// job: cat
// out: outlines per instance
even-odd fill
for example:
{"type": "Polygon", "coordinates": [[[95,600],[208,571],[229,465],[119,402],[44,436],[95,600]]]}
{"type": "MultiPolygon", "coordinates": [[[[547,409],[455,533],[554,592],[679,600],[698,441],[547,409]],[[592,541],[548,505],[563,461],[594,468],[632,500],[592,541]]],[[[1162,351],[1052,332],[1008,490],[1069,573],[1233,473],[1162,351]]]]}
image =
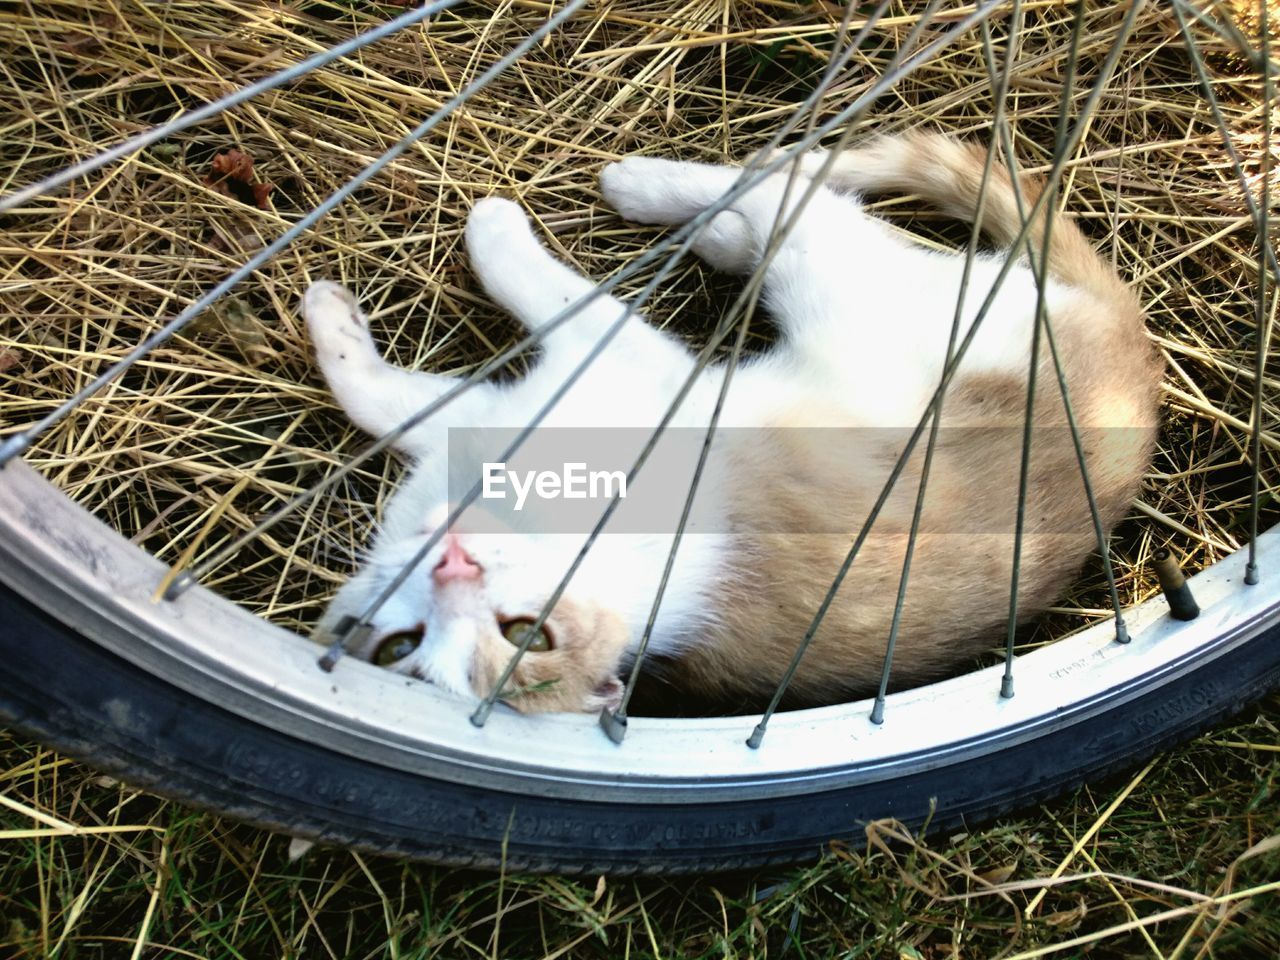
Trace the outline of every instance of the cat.
{"type": "MultiPolygon", "coordinates": [[[[924,249],[863,210],[864,193],[913,192],[954,218],[975,219],[986,149],[939,134],[918,132],[870,139],[842,151],[764,268],[763,302],[777,329],[776,346],[737,367],[698,498],[708,532],[684,537],[651,637],[652,667],[676,696],[711,699],[735,711],[758,710],[772,693],[911,429],[925,411],[942,375],[965,256],[924,249]],[[851,452],[808,439],[831,427],[856,438],[851,452]]],[[[894,684],[908,687],[943,677],[1003,637],[1011,575],[1012,533],[1037,285],[1024,257],[1003,283],[948,390],[893,665],[894,684]]],[[[352,653],[474,700],[487,694],[583,543],[583,533],[469,530],[465,513],[372,619],[373,630],[352,653]]],[[[1161,368],[1134,294],[1066,216],[1052,217],[1044,300],[1083,438],[1101,522],[1107,532],[1127,513],[1153,452],[1161,368]]],[[[616,708],[672,542],[671,530],[600,536],[501,695],[520,711],[595,711],[616,708]]],[[[365,566],[340,588],[316,629],[325,640],[344,615],[358,616],[448,515],[451,503],[444,461],[451,427],[520,427],[543,405],[625,309],[618,299],[602,295],[545,336],[531,373],[514,383],[479,383],[398,441],[413,467],[391,499],[365,566]]],[[[878,682],[921,468],[921,442],[828,611],[787,691],[789,705],[823,704],[869,694],[878,682]]],[[[1040,351],[1020,585],[1019,619],[1033,617],[1059,598],[1097,543],[1047,344],[1040,351]]],[[[318,280],[305,293],[303,311],[322,374],[352,422],[374,435],[385,432],[456,385],[455,378],[389,366],[379,355],[354,296],[336,283],[318,280]]],[[[683,344],[634,316],[554,408],[544,427],[654,427],[695,363],[683,344]]],[[[516,202],[492,197],[476,201],[464,229],[470,261],[487,294],[534,332],[594,287],[546,251],[516,202]]],[[[603,199],[624,218],[642,224],[684,224],[729,191],[742,171],[733,167],[633,156],[606,166],[599,177],[603,199]]],[[[692,246],[712,268],[747,274],[759,265],[780,210],[790,215],[827,155],[818,151],[803,156],[795,183],[783,171],[769,176],[716,215],[692,246]]],[[[998,245],[1013,243],[1022,222],[1011,176],[994,164],[980,227],[998,245]]],[[[725,371],[714,364],[700,372],[671,426],[706,429],[725,371]]],[[[960,332],[963,337],[1005,258],[1002,253],[975,259],[960,332]]],[[[1028,232],[1032,249],[1040,252],[1047,226],[1043,215],[1028,232]]],[[[1018,179],[1026,206],[1041,186],[1025,174],[1018,179]]]]}

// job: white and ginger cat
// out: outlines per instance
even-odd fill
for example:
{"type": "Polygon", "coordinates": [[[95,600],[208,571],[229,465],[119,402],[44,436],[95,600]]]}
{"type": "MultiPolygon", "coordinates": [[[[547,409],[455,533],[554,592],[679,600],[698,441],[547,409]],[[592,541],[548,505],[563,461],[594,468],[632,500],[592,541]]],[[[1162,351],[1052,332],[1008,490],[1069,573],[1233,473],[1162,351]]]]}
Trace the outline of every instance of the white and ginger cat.
{"type": "MultiPolygon", "coordinates": [[[[862,208],[861,192],[918,194],[949,216],[975,218],[986,150],[932,133],[877,138],[842,153],[764,269],[764,302],[779,331],[776,346],[738,368],[719,423],[733,430],[715,444],[698,500],[724,533],[685,535],[659,614],[649,650],[670,690],[742,710],[757,709],[770,696],[877,496],[908,431],[862,429],[862,468],[855,470],[789,428],[911,428],[921,418],[942,374],[965,258],[912,245],[862,208]]],[[[896,687],[937,679],[1000,641],[1007,612],[1020,446],[1037,289],[1026,261],[1016,264],[991,306],[948,392],[893,668],[896,687]]],[[[465,515],[372,618],[373,631],[355,654],[471,698],[486,695],[579,550],[584,535],[468,533],[465,515]]],[[[1066,217],[1053,219],[1045,303],[1085,445],[1101,521],[1107,531],[1128,511],[1152,452],[1161,369],[1133,294],[1066,217]]],[[[595,544],[512,677],[503,699],[522,711],[591,711],[617,706],[673,537],[605,534],[595,544]]],[[[521,427],[547,401],[625,308],[603,295],[544,338],[537,366],[519,382],[477,384],[397,444],[415,465],[390,502],[366,565],[340,589],[318,627],[322,635],[347,614],[358,617],[449,514],[445,453],[448,427],[521,427]]],[[[920,471],[922,442],[830,607],[789,689],[791,704],[829,703],[873,691],[881,669],[920,471]]],[[[1031,617],[1056,600],[1097,545],[1047,342],[1041,344],[1019,614],[1031,617]]],[[[388,366],[375,348],[353,295],[323,280],[305,294],[304,313],[323,374],[351,421],[377,436],[454,387],[454,378],[388,366]]],[[[548,427],[654,427],[695,363],[684,345],[635,316],[544,421],[548,427]]],[[[471,262],[488,295],[535,332],[593,285],[546,252],[516,203],[490,197],[475,204],[465,230],[471,262]]],[[[741,173],[734,167],[631,157],[603,169],[603,198],[628,221],[672,225],[687,222],[727,192],[741,173]]],[[[793,207],[808,182],[800,178],[788,193],[786,172],[767,178],[715,217],[692,248],[714,268],[746,273],[758,266],[784,199],[793,207]]],[[[1010,245],[1021,225],[1014,188],[996,163],[980,226],[997,244],[1010,245]]],[[[706,428],[725,371],[716,365],[701,372],[672,426],[706,428]]],[[[967,330],[1003,263],[1003,255],[975,261],[960,332],[967,330]]],[[[811,177],[826,155],[806,155],[801,170],[811,177]]],[[[1034,250],[1042,249],[1044,219],[1029,231],[1034,250]]],[[[1022,178],[1026,205],[1039,195],[1039,184],[1022,178]]]]}

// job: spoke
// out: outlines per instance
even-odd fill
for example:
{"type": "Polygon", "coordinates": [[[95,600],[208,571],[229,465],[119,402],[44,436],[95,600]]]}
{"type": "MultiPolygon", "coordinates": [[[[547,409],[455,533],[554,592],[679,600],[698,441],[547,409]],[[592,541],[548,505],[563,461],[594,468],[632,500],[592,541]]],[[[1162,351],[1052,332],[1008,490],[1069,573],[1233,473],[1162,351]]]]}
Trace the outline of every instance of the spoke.
{"type": "MultiPolygon", "coordinates": [[[[621,743],[627,726],[627,710],[644,663],[655,624],[707,461],[727,394],[743,348],[758,301],[759,285],[756,285],[744,310],[730,357],[726,363],[725,371],[696,465],[667,556],[618,709],[612,712],[605,708],[600,715],[601,726],[614,743],[621,743]]],[[[704,350],[694,370],[700,373],[712,356],[712,350],[704,350]]],[[[726,314],[726,318],[733,318],[738,305],[736,301],[726,314]]],[[[771,240],[771,249],[765,258],[771,258],[773,250],[771,240]]],[[[598,524],[595,534],[603,526],[598,524]]]]}
{"type": "MultiPolygon", "coordinates": [[[[569,583],[621,502],[621,494],[615,494],[605,508],[555,589],[545,602],[533,624],[509,659],[498,679],[470,717],[475,726],[483,726],[529,646],[560,600],[569,583]]],[[[631,489],[633,482],[691,390],[699,375],[711,361],[715,349],[732,328],[736,310],[731,308],[718,326],[716,333],[698,357],[693,369],[627,473],[625,488],[631,489]]],[[[749,324],[750,312],[743,315],[729,370],[736,361],[749,324]]],[[[700,471],[713,436],[713,427],[707,433],[698,467],[700,471]]],[[[720,396],[722,401],[730,377],[727,372],[720,396]]],[[[681,519],[682,527],[692,500],[690,496],[681,519]]],[[[668,568],[675,555],[674,548],[669,555],[668,568]]],[[[625,714],[617,723],[625,727],[625,714]]]]}
{"type": "MultiPolygon", "coordinates": [[[[1047,272],[1053,225],[1053,218],[1046,215],[1041,249],[1038,255],[1028,240],[1026,248],[1037,290],[1029,364],[1027,397],[1025,405],[1008,612],[1007,616],[1004,667],[999,695],[1010,699],[1014,693],[1013,663],[1018,616],[1020,580],[1025,530],[1025,515],[1034,428],[1035,395],[1039,368],[1041,334],[1047,330],[1049,321],[1045,301],[1047,272]]],[[[1055,164],[1066,163],[1066,156],[1062,153],[1074,86],[1085,7],[1083,0],[1076,5],[1055,138],[1055,164]]],[[[1006,123],[999,129],[1019,216],[1024,215],[1025,205],[1014,155],[1014,146],[1006,123]]],[[[1084,481],[1115,604],[1117,620],[1117,639],[1125,636],[1106,545],[1087,476],[1084,481]]],[[[1065,382],[1060,380],[1070,419],[1071,413],[1065,382]]]]}
{"type": "MultiPolygon", "coordinates": [[[[957,37],[993,13],[998,0],[991,0],[895,69],[890,70],[863,95],[767,162],[764,158],[799,122],[799,118],[821,99],[822,90],[817,88],[756,156],[745,165],[741,176],[727,193],[661,243],[629,263],[615,275],[595,286],[588,294],[568,306],[539,329],[483,365],[447,393],[415,413],[334,472],[278,509],[270,516],[192,571],[175,577],[165,596],[172,600],[200,578],[235,555],[238,550],[346,476],[496,370],[524,352],[583,308],[674,249],[672,258],[683,256],[704,224],[740,196],[820,141],[823,136],[861,116],[883,93],[955,41],[957,37]]],[[[652,280],[631,302],[627,310],[637,310],[657,286],[652,280]]],[[[846,62],[857,47],[853,43],[840,62],[846,62]]]]}
{"type": "Polygon", "coordinates": [[[1203,92],[1240,186],[1243,199],[1255,225],[1259,244],[1258,295],[1255,310],[1255,363],[1252,405],[1250,523],[1249,558],[1244,579],[1247,585],[1257,584],[1259,577],[1256,555],[1258,508],[1260,491],[1262,386],[1269,337],[1267,304],[1268,268],[1280,280],[1280,267],[1270,240],[1269,223],[1269,185],[1271,166],[1271,126],[1270,121],[1271,75],[1268,51],[1268,13],[1266,0],[1262,1],[1260,18],[1262,55],[1254,61],[1262,73],[1263,95],[1263,138],[1261,204],[1255,203],[1242,163],[1233,143],[1230,130],[1215,94],[1202,57],[1185,15],[1188,10],[1208,24],[1212,21],[1186,4],[1185,0],[1174,0],[1173,9],[1203,92]]]}
{"type": "Polygon", "coordinates": [[[153,350],[179,332],[200,313],[277,254],[341,203],[481,90],[587,2],[587,0],[571,0],[561,10],[534,31],[529,36],[344,185],[226,278],[207,292],[69,399],[32,426],[0,443],[0,467],[29,447],[36,437],[61,420],[81,403],[91,397],[153,350]]]}
{"type": "Polygon", "coordinates": [[[1114,640],[1118,643],[1127,644],[1130,639],[1123,615],[1123,607],[1120,600],[1106,532],[1103,526],[1086,464],[1086,456],[1072,404],[1064,370],[1057,347],[1051,320],[1047,314],[1043,318],[1045,336],[1048,342],[1078,465],[1088,504],[1113,606],[1115,626],[1114,640]]]}
{"type": "MultiPolygon", "coordinates": [[[[801,639],[769,705],[747,741],[748,746],[758,747],[798,666],[886,502],[936,407],[973,341],[995,298],[1018,259],[1013,253],[1026,241],[1032,223],[1041,216],[1061,177],[1064,165],[1058,162],[1046,175],[1044,187],[1014,239],[998,273],[974,320],[944,373],[942,380],[906,443],[825,596],[812,622],[801,639]]],[[[1144,0],[1137,0],[1128,10],[1117,37],[1102,68],[1101,76],[1090,92],[1061,154],[1064,158],[1077,148],[1115,68],[1138,13],[1144,5],[1144,0]]]]}
{"type": "Polygon", "coordinates": [[[284,85],[387,36],[420,22],[440,12],[458,4],[461,0],[437,0],[406,12],[384,23],[219,99],[128,139],[83,161],[0,198],[0,213],[4,213],[25,202],[51,192],[68,183],[139,151],[163,139],[232,108],[260,94],[284,85]]]}
{"type": "MultiPolygon", "coordinates": [[[[627,710],[643,667],[656,621],[683,537],[732,379],[738,364],[750,323],[755,311],[766,267],[771,262],[781,238],[779,219],[774,223],[764,257],[747,284],[750,295],[723,379],[666,560],[617,711],[603,710],[600,717],[601,726],[614,743],[622,743],[627,725],[627,710]]],[[[882,0],[841,56],[833,54],[814,92],[825,92],[843,65],[882,16],[892,0],[882,0]]],[[[833,43],[833,52],[843,47],[856,6],[855,0],[849,0],[833,43]]],[[[800,167],[801,154],[797,154],[779,211],[781,217],[800,167]]],[[[819,100],[814,98],[806,132],[812,134],[817,121],[819,100]]],[[[736,301],[725,314],[730,319],[738,307],[736,301]]],[[[696,369],[700,370],[706,362],[700,356],[696,369]]],[[[703,350],[708,361],[712,352],[703,350]]]]}
{"type": "Polygon", "coordinates": [[[1268,0],[1260,2],[1260,32],[1262,79],[1262,121],[1263,125],[1260,216],[1259,222],[1258,286],[1255,328],[1256,343],[1252,417],[1250,520],[1249,556],[1244,579],[1247,585],[1256,585],[1259,581],[1257,554],[1258,521],[1262,454],[1262,391],[1266,357],[1269,343],[1268,276],[1266,253],[1269,242],[1270,180],[1272,170],[1271,115],[1272,96],[1269,45],[1268,0]]]}
{"type": "MultiPolygon", "coordinates": [[[[1046,222],[1046,239],[1037,265],[1035,255],[1028,243],[1027,249],[1038,284],[1037,327],[1041,327],[1050,346],[1050,351],[1087,502],[1113,605],[1115,621],[1115,641],[1121,643],[1130,642],[1123,615],[1106,535],[1097,506],[1067,382],[1057,349],[1051,319],[1043,304],[1043,286],[1048,255],[1050,222],[1046,222]]],[[[1008,695],[1002,685],[1002,695],[1012,696],[1011,656],[1014,618],[1016,614],[1017,574],[1015,569],[1011,595],[1009,638],[1006,656],[1006,676],[1008,683],[1008,695]]],[[[1029,457],[1030,430],[1024,434],[1023,460],[1024,470],[1029,457]]],[[[1024,202],[1020,188],[1015,182],[1015,198],[1021,211],[1024,202]]],[[[1020,510],[1026,493],[1020,485],[1020,510]]],[[[1018,533],[1020,546],[1022,516],[1020,512],[1018,533]]]]}
{"type": "MultiPolygon", "coordinates": [[[[1011,70],[1013,46],[1022,20],[1020,0],[1014,0],[1010,16],[1010,27],[1004,69],[997,78],[991,56],[990,25],[983,23],[981,29],[991,78],[995,86],[992,139],[985,160],[973,217],[973,224],[966,252],[944,363],[944,371],[954,355],[978,244],[996,147],[995,132],[1003,121],[1007,93],[1011,70]]],[[[937,407],[930,418],[930,427],[912,519],[876,697],[870,717],[871,723],[883,723],[885,703],[897,639],[905,606],[905,598],[930,474],[942,417],[945,389],[942,383],[943,392],[938,399],[937,407]]]]}
{"type": "Polygon", "coordinates": [[[1205,22],[1209,22],[1208,18],[1202,16],[1184,0],[1173,0],[1172,9],[1178,20],[1186,49],[1192,60],[1202,92],[1221,136],[1223,146],[1230,160],[1242,193],[1242,198],[1252,218],[1267,260],[1273,275],[1280,278],[1280,267],[1268,233],[1264,229],[1263,214],[1253,196],[1239,155],[1235,148],[1230,129],[1221,109],[1200,50],[1190,31],[1190,27],[1184,12],[1189,10],[1205,22]]]}
{"type": "MultiPolygon", "coordinates": [[[[714,425],[741,349],[765,267],[776,253],[779,245],[797,223],[808,203],[820,187],[840,150],[852,135],[853,123],[873,101],[870,93],[856,101],[837,148],[829,153],[823,165],[811,180],[784,225],[774,222],[770,242],[761,265],[729,310],[698,358],[697,362],[628,474],[628,486],[641,468],[715,350],[732,329],[735,316],[747,305],[738,340],[722,385],[712,425],[709,429],[695,474],[695,484],[687,495],[683,516],[687,516],[714,432],[714,425]]],[[[543,607],[529,632],[530,643],[551,612],[620,502],[620,495],[615,495],[607,506],[556,589],[543,607]]],[[[498,680],[471,717],[473,725],[482,726],[528,648],[528,643],[521,643],[511,656],[498,680]]],[[[625,727],[625,715],[620,721],[606,714],[602,719],[603,728],[616,741],[620,741],[625,727]]],[[[800,167],[797,163],[793,168],[779,212],[780,217],[800,167]]],[[[655,616],[661,596],[659,592],[651,609],[651,618],[655,616]]],[[[675,541],[668,557],[667,573],[674,560],[675,541]]],[[[811,122],[809,134],[799,142],[804,145],[815,133],[811,122]]],[[[923,21],[909,36],[913,39],[923,27],[923,21]]],[[[634,666],[628,686],[633,683],[636,675],[634,666]]],[[[799,154],[792,154],[783,158],[786,163],[799,154]]],[[[925,16],[931,15],[932,3],[925,16]]],[[[898,63],[900,55],[892,61],[898,63]]]]}

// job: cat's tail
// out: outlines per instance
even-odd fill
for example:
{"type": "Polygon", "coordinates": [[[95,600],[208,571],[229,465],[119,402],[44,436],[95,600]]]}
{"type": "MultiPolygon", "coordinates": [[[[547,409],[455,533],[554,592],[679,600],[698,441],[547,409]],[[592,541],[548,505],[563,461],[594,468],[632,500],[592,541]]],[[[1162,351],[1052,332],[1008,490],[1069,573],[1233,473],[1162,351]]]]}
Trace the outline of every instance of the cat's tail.
{"type": "MultiPolygon", "coordinates": [[[[986,147],[934,132],[914,132],[875,138],[839,153],[828,174],[828,186],[858,192],[918,194],[948,215],[973,223],[977,214],[987,154],[986,147]]],[[[1103,260],[1069,217],[1052,213],[1048,267],[1049,275],[1111,301],[1134,306],[1133,294],[1110,265],[1103,260]]],[[[997,243],[1009,247],[1017,238],[1023,223],[1007,164],[997,160],[992,165],[982,212],[981,229],[997,243]]],[[[1023,209],[1029,211],[1043,189],[1043,181],[1025,174],[1019,177],[1023,209]]],[[[1037,258],[1042,250],[1049,209],[1048,204],[1027,233],[1037,258]]],[[[816,172],[825,155],[813,154],[805,158],[807,172],[816,172]]]]}

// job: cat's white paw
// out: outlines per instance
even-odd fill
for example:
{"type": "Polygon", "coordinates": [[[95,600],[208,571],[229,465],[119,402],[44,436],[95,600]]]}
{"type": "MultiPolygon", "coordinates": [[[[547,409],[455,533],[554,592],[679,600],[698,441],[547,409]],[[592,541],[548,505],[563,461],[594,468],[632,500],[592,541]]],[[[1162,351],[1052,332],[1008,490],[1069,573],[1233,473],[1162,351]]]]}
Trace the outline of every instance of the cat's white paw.
{"type": "Polygon", "coordinates": [[[353,324],[358,327],[367,327],[367,320],[359,309],[355,296],[344,286],[329,280],[319,280],[310,284],[303,297],[303,313],[309,324],[321,323],[353,324]]]}
{"type": "Polygon", "coordinates": [[[481,199],[474,204],[467,220],[465,235],[468,251],[474,261],[486,259],[486,254],[499,251],[511,242],[532,239],[532,234],[526,214],[516,202],[499,197],[492,196],[481,199]]]}
{"type": "Polygon", "coordinates": [[[600,176],[601,192],[606,201],[624,217],[637,222],[670,225],[685,223],[716,202],[733,187],[741,172],[739,166],[668,160],[634,155],[605,167],[600,176]]]}
{"type": "Polygon", "coordinates": [[[309,285],[303,299],[302,310],[313,345],[321,359],[345,359],[347,350],[368,344],[367,318],[360,310],[353,294],[342,285],[326,280],[318,280],[309,285]]]}
{"type": "Polygon", "coordinates": [[[607,203],[626,219],[638,222],[668,224],[688,219],[687,204],[673,205],[670,183],[679,175],[680,162],[641,156],[631,156],[607,165],[601,172],[599,180],[602,195],[607,203]]]}

